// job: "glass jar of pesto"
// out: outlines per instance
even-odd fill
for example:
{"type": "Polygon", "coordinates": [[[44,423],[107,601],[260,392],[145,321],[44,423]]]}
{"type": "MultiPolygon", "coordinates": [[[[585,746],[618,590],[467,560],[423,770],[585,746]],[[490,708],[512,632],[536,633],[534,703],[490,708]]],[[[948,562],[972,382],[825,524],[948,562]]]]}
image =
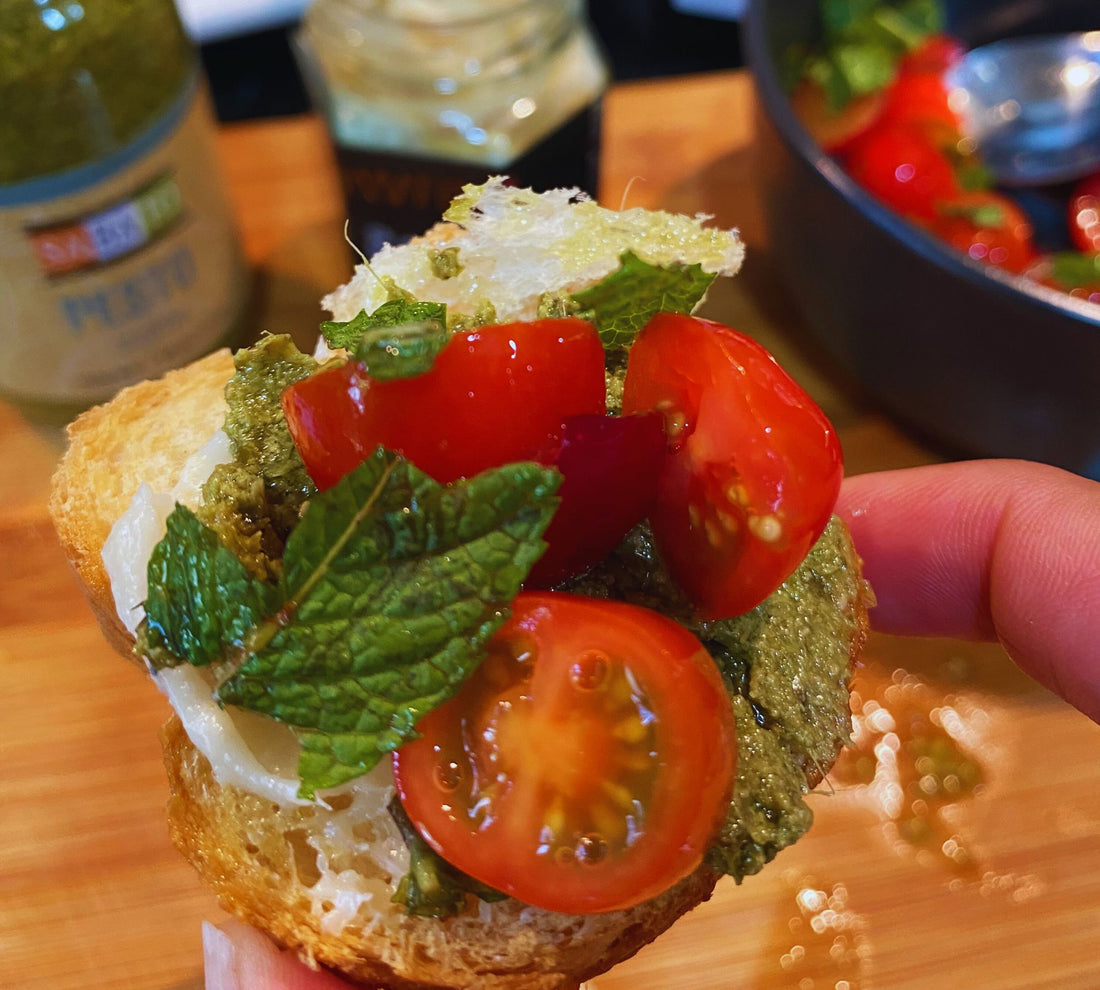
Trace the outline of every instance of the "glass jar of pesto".
{"type": "Polygon", "coordinates": [[[435,222],[464,183],[482,183],[491,174],[508,174],[515,183],[542,189],[575,186],[597,195],[600,103],[609,76],[605,62],[588,25],[583,0],[316,0],[306,12],[297,41],[304,75],[333,137],[347,201],[351,238],[366,254],[419,233],[435,222]]]}
{"type": "Polygon", "coordinates": [[[244,306],[247,281],[233,220],[216,165],[213,118],[195,53],[171,0],[0,0],[0,300],[0,393],[23,408],[64,418],[78,409],[110,397],[120,387],[193,359],[232,337],[244,306]]]}

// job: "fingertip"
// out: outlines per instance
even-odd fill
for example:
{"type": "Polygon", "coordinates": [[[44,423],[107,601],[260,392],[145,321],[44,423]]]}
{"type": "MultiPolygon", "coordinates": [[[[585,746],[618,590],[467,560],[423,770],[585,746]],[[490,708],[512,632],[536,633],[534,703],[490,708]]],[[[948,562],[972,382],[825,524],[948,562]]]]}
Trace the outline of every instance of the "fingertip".
{"type": "Polygon", "coordinates": [[[208,923],[203,924],[203,941],[205,980],[205,990],[346,990],[350,985],[328,971],[311,969],[301,962],[293,952],[282,950],[261,932],[235,919],[231,919],[218,926],[208,923]]]}
{"type": "Polygon", "coordinates": [[[1027,672],[1094,719],[1100,720],[1100,663],[1095,645],[1100,638],[1100,485],[1058,468],[1026,461],[992,460],[949,463],[853,477],[845,481],[836,510],[848,524],[879,604],[871,613],[872,625],[885,632],[999,640],[1010,655],[1027,672]]]}
{"type": "Polygon", "coordinates": [[[235,949],[233,941],[227,933],[205,920],[202,925],[202,939],[204,963],[205,990],[240,990],[234,970],[235,949]]]}

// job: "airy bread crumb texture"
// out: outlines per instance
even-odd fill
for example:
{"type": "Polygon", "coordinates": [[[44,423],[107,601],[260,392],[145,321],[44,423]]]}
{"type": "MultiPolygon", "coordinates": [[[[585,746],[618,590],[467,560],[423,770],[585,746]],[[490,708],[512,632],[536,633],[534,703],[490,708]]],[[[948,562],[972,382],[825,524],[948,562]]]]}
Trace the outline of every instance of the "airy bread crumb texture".
{"type": "Polygon", "coordinates": [[[368,883],[377,882],[380,899],[388,878],[375,860],[332,848],[332,838],[357,825],[340,820],[354,813],[354,807],[340,802],[332,810],[320,805],[283,807],[215,780],[206,759],[195,749],[175,717],[161,732],[170,785],[169,818],[173,841],[214,890],[225,909],[268,933],[277,943],[300,954],[312,966],[324,965],[378,990],[569,990],[631,955],[670,926],[680,916],[709,897],[717,878],[705,865],[660,897],[631,909],[595,915],[570,915],[543,911],[509,899],[492,905],[481,904],[468,914],[446,919],[411,917],[387,902],[338,929],[326,926],[324,912],[314,910],[313,887],[326,881],[326,872],[358,871],[368,883]]]}
{"type": "Polygon", "coordinates": [[[420,299],[444,303],[457,312],[471,315],[482,302],[491,302],[499,321],[535,319],[540,296],[548,289],[561,293],[578,292],[617,269],[622,252],[629,250],[653,265],[700,264],[707,273],[731,276],[741,268],[745,250],[737,231],[708,226],[706,216],[691,217],[639,208],[622,211],[604,209],[576,190],[559,189],[541,193],[510,187],[499,177],[490,180],[457,209],[458,222],[443,222],[410,244],[383,247],[367,265],[357,266],[353,279],[324,298],[323,305],[338,320],[350,320],[364,308],[369,313],[386,301],[388,289],[381,279],[387,276],[420,299]],[[459,274],[441,280],[433,271],[432,256],[442,248],[458,248],[459,274]]]}

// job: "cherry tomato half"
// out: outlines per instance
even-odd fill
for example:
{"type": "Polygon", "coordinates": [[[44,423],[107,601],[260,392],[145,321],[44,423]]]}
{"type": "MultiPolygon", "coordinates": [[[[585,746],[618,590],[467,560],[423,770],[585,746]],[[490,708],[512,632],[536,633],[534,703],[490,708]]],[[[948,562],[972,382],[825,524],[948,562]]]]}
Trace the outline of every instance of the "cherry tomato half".
{"type": "Polygon", "coordinates": [[[880,117],[885,101],[885,94],[881,91],[853,97],[842,109],[830,107],[824,88],[809,80],[804,80],[790,95],[792,110],[814,140],[826,151],[832,154],[841,154],[850,143],[868,130],[880,117]]]}
{"type": "Polygon", "coordinates": [[[965,47],[960,40],[944,33],[935,33],[925,38],[915,49],[904,56],[899,64],[899,75],[906,75],[924,73],[942,76],[962,59],[965,53],[965,47]]]}
{"type": "Polygon", "coordinates": [[[564,421],[570,416],[605,412],[604,350],[595,330],[589,323],[571,318],[493,325],[454,335],[428,372],[414,377],[377,382],[354,360],[304,379],[283,392],[282,403],[291,434],[313,480],[321,490],[334,484],[380,445],[400,453],[437,481],[447,482],[532,455],[561,435],[564,421]]]}
{"type": "Polygon", "coordinates": [[[629,530],[648,515],[654,503],[666,453],[663,419],[658,412],[631,416],[576,416],[566,420],[562,436],[541,452],[537,460],[556,467],[564,477],[558,492],[561,502],[544,536],[549,547],[530,572],[524,586],[531,588],[548,588],[600,561],[618,545],[629,530]]]}
{"type": "Polygon", "coordinates": [[[1070,237],[1075,247],[1082,252],[1093,254],[1100,253],[1100,172],[1080,180],[1074,187],[1070,195],[1068,206],[1068,222],[1070,237]]]}
{"type": "Polygon", "coordinates": [[[486,659],[452,699],[418,721],[422,737],[401,747],[394,755],[395,782],[405,810],[429,844],[456,868],[529,904],[553,911],[592,913],[630,907],[666,890],[698,866],[726,814],[736,761],[736,738],[731,704],[718,669],[699,641],[680,625],[654,611],[620,603],[552,593],[523,593],[514,601],[512,616],[491,641],[486,659]]]}
{"type": "Polygon", "coordinates": [[[1032,265],[1037,256],[1031,223],[1021,208],[1007,196],[991,191],[977,191],[962,194],[953,200],[940,204],[937,217],[930,225],[930,230],[946,243],[975,260],[1020,273],[1032,265]]]}
{"type": "Polygon", "coordinates": [[[949,90],[939,74],[913,72],[909,73],[900,72],[886,92],[881,118],[882,124],[913,125],[931,135],[938,147],[945,141],[952,145],[957,144],[961,136],[961,121],[949,103],[949,90]]]}
{"type": "Polygon", "coordinates": [[[664,561],[705,618],[729,617],[752,609],[788,578],[824,529],[836,500],[843,471],[841,451],[834,429],[816,404],[757,341],[719,324],[687,316],[660,313],[643,329],[631,349],[624,390],[624,413],[653,409],[664,412],[672,451],[661,479],[657,502],[650,519],[664,561]]]}
{"type": "Polygon", "coordinates": [[[845,165],[853,178],[873,195],[903,216],[928,221],[934,220],[939,202],[955,198],[962,190],[951,162],[934,140],[918,128],[905,125],[884,123],[873,128],[850,145],[845,158],[845,165]]]}

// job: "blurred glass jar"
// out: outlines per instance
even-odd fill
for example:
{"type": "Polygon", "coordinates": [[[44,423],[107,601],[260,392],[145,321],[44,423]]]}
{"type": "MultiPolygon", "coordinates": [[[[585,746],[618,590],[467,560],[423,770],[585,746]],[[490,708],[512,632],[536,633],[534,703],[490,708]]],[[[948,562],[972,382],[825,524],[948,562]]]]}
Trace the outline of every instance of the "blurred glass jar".
{"type": "Polygon", "coordinates": [[[218,171],[213,116],[195,52],[181,25],[173,0],[0,0],[0,299],[0,393],[32,413],[59,420],[114,394],[119,388],[191,360],[234,337],[246,300],[247,280],[231,212],[218,171]]]}
{"type": "Polygon", "coordinates": [[[466,182],[483,182],[491,174],[508,174],[515,183],[540,189],[573,185],[597,195],[601,96],[608,82],[607,66],[588,26],[583,0],[315,0],[305,15],[297,41],[302,70],[318,107],[326,117],[335,145],[346,197],[353,243],[370,255],[386,242],[399,243],[431,226],[466,182]]]}

